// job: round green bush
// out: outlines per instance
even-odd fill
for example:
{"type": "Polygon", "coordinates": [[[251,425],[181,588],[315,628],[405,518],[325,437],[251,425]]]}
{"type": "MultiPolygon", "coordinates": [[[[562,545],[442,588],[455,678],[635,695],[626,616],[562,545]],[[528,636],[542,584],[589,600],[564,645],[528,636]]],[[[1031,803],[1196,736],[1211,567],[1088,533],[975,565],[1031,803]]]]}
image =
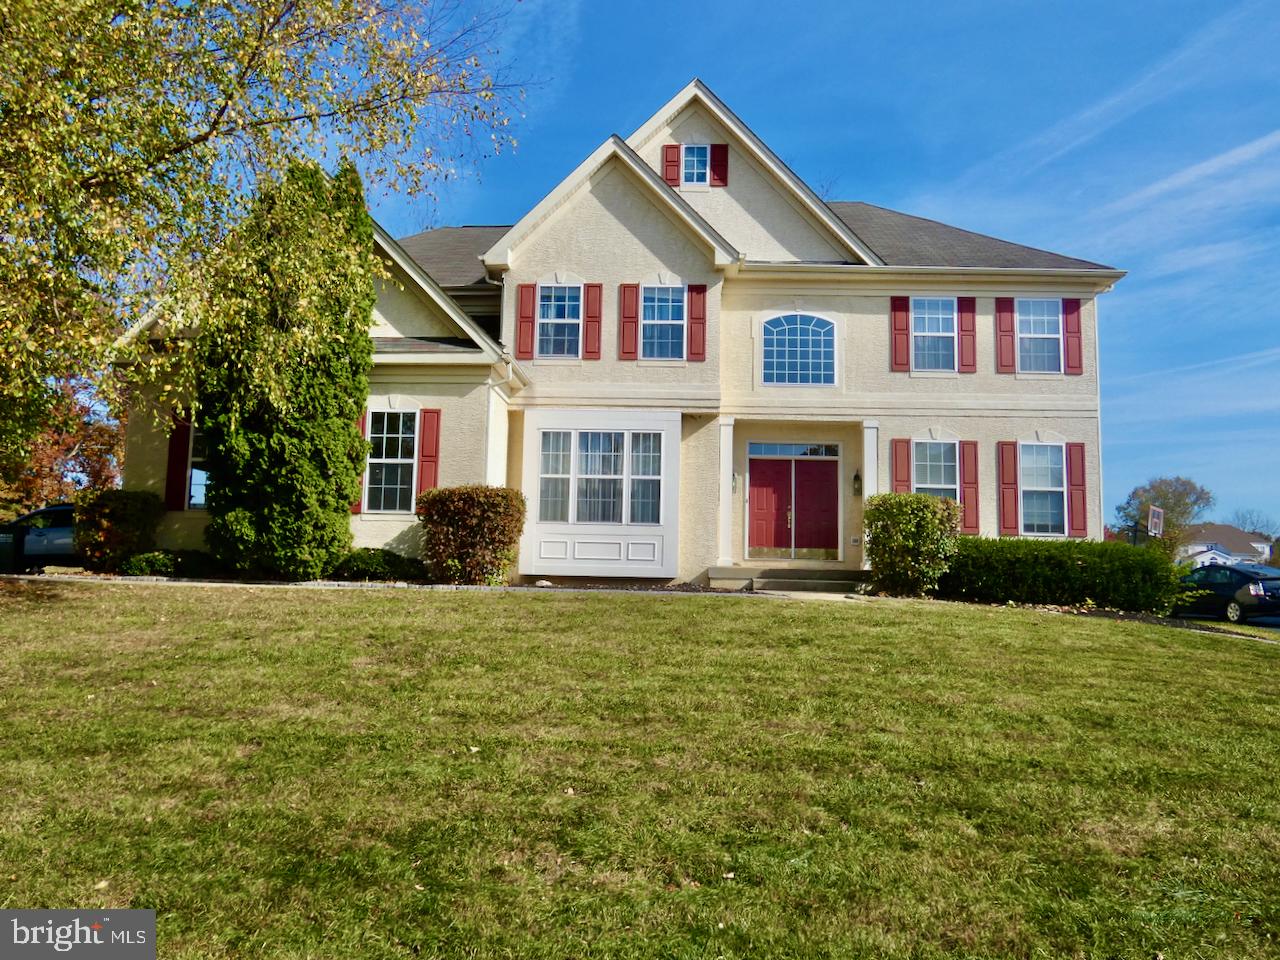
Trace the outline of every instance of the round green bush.
{"type": "Polygon", "coordinates": [[[932,591],[947,568],[948,562],[956,548],[960,507],[955,501],[922,494],[889,493],[868,498],[864,516],[868,555],[875,584],[882,592],[905,596],[920,596],[932,591]]]}

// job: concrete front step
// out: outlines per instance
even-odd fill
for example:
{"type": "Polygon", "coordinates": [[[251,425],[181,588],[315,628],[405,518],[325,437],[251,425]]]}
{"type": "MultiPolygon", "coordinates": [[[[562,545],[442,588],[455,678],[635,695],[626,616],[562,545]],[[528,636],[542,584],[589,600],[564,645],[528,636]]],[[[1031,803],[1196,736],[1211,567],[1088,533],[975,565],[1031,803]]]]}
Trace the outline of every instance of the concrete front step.
{"type": "Polygon", "coordinates": [[[860,586],[860,582],[846,579],[833,580],[810,578],[789,579],[783,578],[762,578],[751,581],[753,591],[792,592],[814,592],[848,594],[860,586]]]}
{"type": "Polygon", "coordinates": [[[869,580],[869,572],[864,570],[833,568],[792,568],[776,567],[734,566],[712,568],[707,572],[710,586],[721,589],[739,590],[743,589],[785,591],[805,591],[849,593],[869,580]]]}

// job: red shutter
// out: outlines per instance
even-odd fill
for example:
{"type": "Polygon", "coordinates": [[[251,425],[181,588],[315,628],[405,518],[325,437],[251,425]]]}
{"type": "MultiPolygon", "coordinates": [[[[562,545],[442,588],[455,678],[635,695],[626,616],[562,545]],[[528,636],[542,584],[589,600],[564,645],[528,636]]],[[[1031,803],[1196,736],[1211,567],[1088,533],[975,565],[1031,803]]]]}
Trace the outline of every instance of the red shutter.
{"type": "Polygon", "coordinates": [[[912,489],[911,476],[911,441],[907,439],[892,439],[891,444],[891,461],[892,481],[891,488],[893,493],[910,493],[912,489]]]}
{"type": "Polygon", "coordinates": [[[711,144],[709,148],[709,186],[714,187],[726,187],[728,180],[728,144],[711,144]]]}
{"type": "Polygon", "coordinates": [[[998,443],[999,523],[999,535],[1004,536],[1016,536],[1020,533],[1019,516],[1018,450],[1016,442],[1003,441],[998,443]]]}
{"type": "Polygon", "coordinates": [[[911,367],[910,358],[911,339],[910,328],[910,298],[905,296],[893,296],[891,300],[891,368],[892,372],[909,372],[911,367]]]}
{"type": "Polygon", "coordinates": [[[976,301],[974,297],[958,297],[957,301],[958,361],[958,373],[975,373],[977,369],[976,354],[976,301]]]}
{"type": "MultiPolygon", "coordinates": [[[[362,512],[363,488],[363,482],[368,460],[367,447],[365,447],[366,452],[363,457],[358,482],[358,490],[357,499],[351,504],[351,513],[358,514],[362,512]]],[[[362,439],[367,439],[367,410],[361,412],[358,425],[362,439]]]]}
{"type": "Polygon", "coordinates": [[[583,343],[583,359],[592,360],[600,359],[601,349],[602,284],[584,284],[583,343]]]}
{"type": "Polygon", "coordinates": [[[417,494],[438,487],[439,471],[439,447],[441,416],[441,411],[437,409],[421,409],[419,414],[418,463],[417,494]]]}
{"type": "Polygon", "coordinates": [[[960,494],[962,511],[961,532],[965,534],[978,534],[979,528],[978,442],[974,441],[959,441],[960,494]]]}
{"type": "Polygon", "coordinates": [[[516,357],[520,359],[531,359],[534,355],[536,292],[536,284],[520,284],[517,288],[517,312],[516,357]]]}
{"type": "Polygon", "coordinates": [[[636,360],[638,352],[639,308],[639,284],[620,284],[619,289],[619,360],[636,360]]]}
{"type": "Polygon", "coordinates": [[[1062,299],[1062,306],[1064,342],[1064,373],[1068,375],[1083,375],[1083,352],[1081,322],[1081,301],[1077,299],[1062,299]]]}
{"type": "Polygon", "coordinates": [[[688,289],[688,301],[687,318],[688,338],[687,361],[706,361],[706,284],[689,284],[688,289]]]}
{"type": "Polygon", "coordinates": [[[1016,344],[1014,306],[1014,298],[996,298],[995,305],[997,349],[997,373],[1016,373],[1016,344]]]}
{"type": "Polygon", "coordinates": [[[165,508],[170,511],[181,511],[187,509],[188,501],[189,462],[191,438],[191,426],[189,421],[175,412],[172,417],[172,428],[169,434],[165,486],[165,508]]]}
{"type": "Polygon", "coordinates": [[[1068,519],[1068,533],[1070,537],[1083,538],[1087,536],[1087,507],[1085,457],[1085,445],[1081,443],[1067,443],[1066,448],[1068,501],[1067,505],[1068,519]]]}
{"type": "Polygon", "coordinates": [[[681,170],[680,171],[681,148],[679,144],[668,144],[663,146],[663,177],[667,184],[673,187],[679,187],[681,170]]]}

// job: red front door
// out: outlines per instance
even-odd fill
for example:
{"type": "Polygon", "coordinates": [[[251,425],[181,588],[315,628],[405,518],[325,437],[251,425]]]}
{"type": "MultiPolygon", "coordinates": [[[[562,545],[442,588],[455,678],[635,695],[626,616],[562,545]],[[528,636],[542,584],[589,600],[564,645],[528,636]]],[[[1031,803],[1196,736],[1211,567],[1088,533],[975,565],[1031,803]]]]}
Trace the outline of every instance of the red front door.
{"type": "Polygon", "coordinates": [[[794,545],[798,556],[804,556],[799,551],[812,550],[839,550],[838,522],[839,510],[838,481],[838,465],[836,461],[796,459],[794,463],[795,479],[794,483],[795,499],[794,510],[795,538],[794,545]]]}
{"type": "Polygon", "coordinates": [[[751,459],[749,466],[749,548],[774,549],[791,549],[790,511],[791,505],[791,460],[751,459]]]}

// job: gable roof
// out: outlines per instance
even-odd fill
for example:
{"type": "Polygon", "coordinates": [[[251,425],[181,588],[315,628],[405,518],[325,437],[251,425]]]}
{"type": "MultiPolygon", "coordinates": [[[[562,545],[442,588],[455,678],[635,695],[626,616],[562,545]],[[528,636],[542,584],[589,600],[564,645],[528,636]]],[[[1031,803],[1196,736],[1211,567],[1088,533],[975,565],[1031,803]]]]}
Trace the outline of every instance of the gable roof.
{"type": "Polygon", "coordinates": [[[1205,523],[1187,527],[1183,541],[1189,544],[1203,543],[1208,544],[1218,544],[1234,555],[1241,556],[1245,555],[1256,556],[1259,550],[1253,544],[1269,542],[1266,537],[1250,533],[1232,525],[1217,523],[1205,523]]]}
{"type": "Polygon", "coordinates": [[[488,278],[480,256],[511,229],[510,225],[467,225],[432,229],[399,239],[399,245],[443,287],[469,286],[484,283],[488,278]]]}
{"type": "Polygon", "coordinates": [[[375,246],[380,248],[419,288],[460,330],[465,336],[475,343],[483,357],[491,362],[497,362],[503,359],[503,349],[471,318],[458,305],[423,268],[400,245],[377,221],[371,218],[373,224],[375,246]]]}
{"type": "Polygon", "coordinates": [[[833,200],[826,205],[876,252],[884,264],[894,266],[926,266],[996,268],[1101,270],[1113,270],[1107,266],[1007,241],[863,202],[833,200]]]}
{"type": "Polygon", "coordinates": [[[678,193],[670,189],[657,173],[625,142],[615,134],[605,141],[531,210],[484,251],[482,259],[486,267],[504,268],[509,266],[513,249],[553,212],[569,199],[584,182],[611,159],[616,159],[633,172],[639,180],[650,188],[655,199],[712,248],[714,261],[717,266],[726,266],[741,260],[740,254],[678,193]]]}
{"type": "Polygon", "coordinates": [[[881,262],[872,249],[818,197],[816,193],[784,162],[726,105],[700,79],[695,78],[626,139],[628,144],[640,145],[649,141],[662,126],[696,101],[721,124],[733,134],[759,164],[769,171],[798,204],[829,232],[845,249],[863,263],[877,266],[881,262]]]}

